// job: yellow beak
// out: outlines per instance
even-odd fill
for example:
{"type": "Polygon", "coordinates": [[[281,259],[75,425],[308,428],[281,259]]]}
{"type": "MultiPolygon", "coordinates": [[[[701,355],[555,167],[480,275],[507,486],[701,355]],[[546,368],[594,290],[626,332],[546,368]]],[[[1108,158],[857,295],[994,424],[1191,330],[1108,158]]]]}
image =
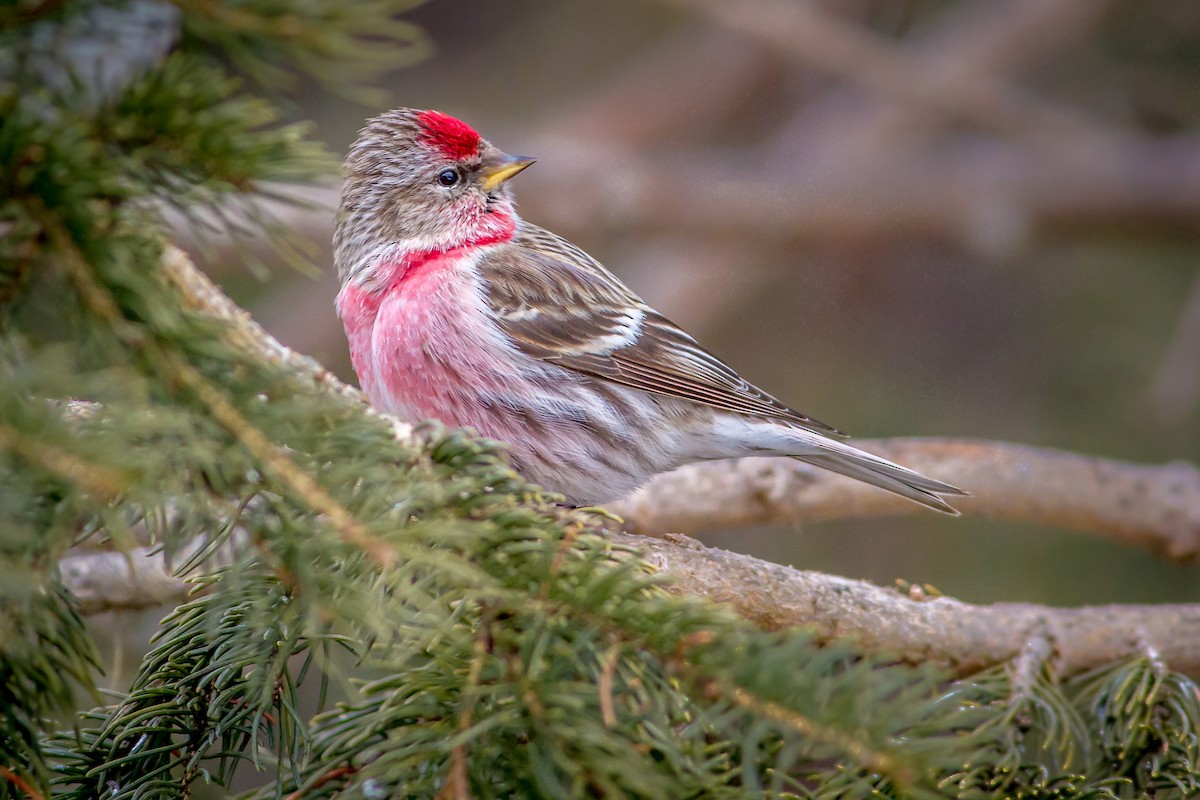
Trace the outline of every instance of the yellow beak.
{"type": "Polygon", "coordinates": [[[481,175],[483,179],[482,188],[485,192],[489,192],[497,188],[514,176],[534,163],[537,159],[523,156],[511,156],[503,154],[491,159],[482,166],[481,175]]]}

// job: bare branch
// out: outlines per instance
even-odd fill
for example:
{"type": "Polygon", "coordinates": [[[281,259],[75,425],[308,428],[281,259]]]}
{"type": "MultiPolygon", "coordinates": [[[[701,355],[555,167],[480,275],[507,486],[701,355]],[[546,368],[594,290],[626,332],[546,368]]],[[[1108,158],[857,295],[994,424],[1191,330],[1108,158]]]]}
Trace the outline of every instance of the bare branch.
{"type": "Polygon", "coordinates": [[[1026,604],[971,605],[944,596],[918,600],[865,582],[796,569],[713,548],[678,535],[656,541],[620,533],[611,534],[617,543],[634,547],[670,581],[668,588],[678,593],[702,595],[710,600],[730,604],[737,612],[765,628],[808,627],[823,641],[847,637],[859,641],[868,651],[890,653],[915,662],[945,663],[962,675],[1017,659],[1030,640],[1048,638],[1055,652],[1054,665],[1059,674],[1070,675],[1140,653],[1149,645],[1176,671],[1200,675],[1200,605],[1100,606],[1062,609],[1026,604]]]}
{"type": "Polygon", "coordinates": [[[916,155],[882,166],[867,176],[851,176],[839,170],[786,181],[737,164],[722,164],[700,153],[684,154],[669,163],[629,155],[619,160],[600,157],[584,149],[557,152],[547,159],[549,167],[530,179],[541,185],[521,197],[532,218],[551,227],[578,227],[582,219],[595,227],[623,230],[674,230],[759,241],[765,238],[792,241],[861,241],[915,235],[1011,247],[1039,228],[1076,230],[1094,226],[1176,226],[1179,230],[1192,229],[1200,206],[1200,141],[1184,136],[1173,140],[1131,141],[1114,148],[1103,158],[1050,159],[1000,143],[976,143],[932,155],[916,155]],[[671,183],[686,175],[703,175],[704,193],[679,193],[671,183]],[[591,192],[576,191],[579,185],[591,185],[591,192]]]}
{"type": "MultiPolygon", "coordinates": [[[[962,440],[886,440],[859,443],[904,464],[962,486],[974,494],[960,503],[965,513],[1053,525],[1100,535],[1149,549],[1174,561],[1190,561],[1200,556],[1200,470],[1186,463],[1146,466],[1020,445],[962,440]]],[[[909,513],[917,507],[891,495],[797,462],[779,459],[748,459],[695,465],[656,478],[642,490],[614,507],[637,531],[649,533],[698,531],[778,521],[790,522],[909,513]]],[[[195,268],[182,252],[172,248],[164,254],[164,268],[192,305],[226,321],[229,340],[254,357],[295,370],[300,377],[366,408],[361,392],[343,384],[312,359],[297,354],[274,340],[195,268]]],[[[394,420],[397,437],[411,436],[411,427],[394,420]]]]}
{"type": "MultiPolygon", "coordinates": [[[[1011,250],[1039,230],[1076,231],[1097,228],[1110,233],[1116,228],[1193,230],[1200,210],[1200,138],[1181,136],[1171,139],[1129,139],[1101,158],[1050,159],[1000,143],[980,142],[930,155],[915,155],[877,166],[868,176],[836,169],[791,179],[697,149],[681,150],[669,158],[598,152],[594,147],[568,145],[563,140],[546,141],[547,150],[535,148],[545,159],[520,195],[527,218],[554,229],[679,233],[708,242],[726,237],[733,242],[855,242],[922,236],[960,242],[990,252],[1011,250]],[[704,192],[677,192],[681,174],[703,179],[704,192]]],[[[286,224],[317,240],[332,238],[332,213],[321,216],[280,205],[271,210],[286,224]]],[[[323,369],[310,359],[292,353],[293,360],[310,362],[302,372],[320,382],[323,369]]],[[[297,193],[327,199],[326,189],[297,193]]],[[[243,345],[256,349],[251,337],[244,337],[243,345]]],[[[203,304],[211,294],[198,287],[203,304]]]]}
{"type": "MultiPolygon", "coordinates": [[[[920,600],[864,582],[796,569],[713,548],[676,534],[662,540],[618,532],[608,534],[616,544],[632,547],[668,580],[667,589],[731,605],[737,612],[763,628],[809,627],[821,641],[852,637],[869,651],[894,654],[914,662],[929,661],[946,664],[963,674],[1019,658],[1029,641],[1045,638],[1053,648],[1055,670],[1067,676],[1152,648],[1173,670],[1200,675],[1200,605],[1106,606],[1061,609],[1025,604],[970,605],[944,596],[920,600]]],[[[162,557],[140,548],[128,557],[117,553],[96,553],[64,559],[61,572],[85,614],[182,602],[195,586],[168,574],[162,557]]]]}
{"type": "MultiPolygon", "coordinates": [[[[855,440],[855,445],[966,489],[973,495],[954,502],[965,514],[1053,525],[1143,547],[1173,561],[1188,562],[1200,559],[1200,468],[1182,461],[1163,465],[1142,465],[1029,446],[984,441],[940,439],[855,440]]],[[[749,458],[740,460],[694,464],[657,477],[632,496],[610,506],[633,531],[646,534],[681,533],[773,523],[798,523],[837,519],[903,515],[924,509],[895,495],[799,462],[775,458],[749,458]]]]}
{"type": "Polygon", "coordinates": [[[87,615],[105,611],[140,609],[171,603],[178,603],[186,598],[195,585],[174,576],[167,567],[163,555],[154,548],[137,548],[128,553],[104,552],[69,556],[60,562],[60,574],[65,584],[77,600],[81,613],[87,615]]]}
{"type": "MultiPolygon", "coordinates": [[[[985,0],[957,4],[907,41],[898,44],[926,76],[953,76],[958,83],[995,82],[1050,52],[1058,53],[1085,35],[1111,4],[1102,0],[1023,0],[1001,4],[985,0]]],[[[912,145],[916,140],[945,125],[945,117],[929,114],[926,106],[904,102],[900,98],[862,91],[865,80],[817,99],[798,110],[793,122],[783,127],[772,150],[776,153],[803,152],[806,171],[836,167],[847,170],[870,170],[912,145]]],[[[940,84],[936,82],[925,91],[941,91],[940,84]]]]}

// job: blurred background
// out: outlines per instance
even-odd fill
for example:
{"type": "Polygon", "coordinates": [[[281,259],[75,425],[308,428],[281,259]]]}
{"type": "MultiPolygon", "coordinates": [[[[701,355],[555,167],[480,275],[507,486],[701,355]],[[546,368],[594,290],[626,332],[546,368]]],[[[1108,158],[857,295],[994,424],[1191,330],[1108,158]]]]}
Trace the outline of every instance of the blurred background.
{"type": "MultiPolygon", "coordinates": [[[[434,108],[463,117],[502,149],[542,159],[513,183],[524,216],[575,241],[751,380],[799,409],[860,437],[945,436],[1007,440],[1137,461],[1200,460],[1200,4],[1190,0],[1120,3],[1101,0],[742,0],[736,4],[714,0],[431,0],[406,16],[428,36],[429,55],[380,81],[381,97],[364,104],[307,87],[291,96],[296,119],[314,119],[320,137],[342,155],[365,118],[397,105],[434,108]]],[[[969,602],[1024,601],[1063,604],[1197,600],[1200,569],[1164,563],[1147,553],[1052,529],[925,514],[904,519],[720,532],[704,537],[712,544],[808,568],[890,584],[896,579],[927,583],[969,602]]],[[[279,267],[262,276],[221,250],[202,259],[208,271],[274,335],[354,382],[333,300],[337,287],[329,252],[332,211],[282,211],[296,238],[312,242],[319,276],[279,267]]],[[[313,197],[336,203],[335,186],[313,197]]]]}

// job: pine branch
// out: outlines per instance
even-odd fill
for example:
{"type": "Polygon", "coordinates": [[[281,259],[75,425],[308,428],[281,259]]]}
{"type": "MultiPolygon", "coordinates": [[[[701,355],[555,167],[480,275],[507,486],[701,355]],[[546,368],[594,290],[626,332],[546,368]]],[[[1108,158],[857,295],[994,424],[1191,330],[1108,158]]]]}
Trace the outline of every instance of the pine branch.
{"type": "MultiPolygon", "coordinates": [[[[99,668],[93,643],[62,580],[64,573],[92,604],[94,586],[104,586],[104,604],[133,605],[167,597],[180,583],[133,566],[144,553],[62,562],[70,543],[99,530],[128,549],[131,529],[142,524],[171,556],[189,541],[210,537],[187,561],[208,560],[238,523],[243,499],[264,498],[257,520],[245,524],[261,548],[264,530],[281,537],[301,527],[307,537],[273,558],[258,574],[290,589],[289,580],[315,584],[310,565],[346,555],[353,562],[375,541],[370,526],[388,517],[375,509],[359,524],[337,464],[312,454],[332,438],[323,429],[318,447],[298,446],[308,421],[338,418],[326,402],[318,418],[307,393],[290,394],[259,362],[240,362],[168,296],[156,273],[163,204],[237,231],[263,227],[239,193],[256,193],[264,181],[308,181],[332,173],[334,164],[299,126],[280,125],[276,104],[248,95],[224,67],[230,59],[282,72],[305,67],[337,84],[387,67],[421,32],[390,15],[412,4],[405,0],[377,0],[365,4],[265,2],[238,4],[238,11],[260,23],[245,31],[204,17],[230,4],[111,3],[35,4],[18,16],[0,15],[0,271],[0,473],[0,539],[0,766],[46,796],[51,778],[46,736],[58,712],[73,708],[99,668]],[[70,397],[96,401],[92,416],[44,399],[70,397]],[[262,398],[279,395],[264,415],[262,398]],[[177,37],[181,15],[188,35],[177,37]]],[[[139,758],[160,759],[159,766],[108,764],[111,753],[89,753],[76,736],[59,761],[99,758],[108,774],[136,775],[141,784],[100,780],[104,793],[160,789],[174,777],[183,788],[202,775],[216,747],[225,765],[239,761],[243,746],[257,764],[262,715],[244,727],[236,716],[293,700],[286,690],[299,625],[285,608],[269,617],[292,624],[278,639],[246,643],[249,626],[229,634],[238,664],[216,679],[224,691],[247,692],[229,717],[221,701],[201,715],[180,703],[175,733],[151,725],[146,736],[191,737],[160,751],[134,736],[139,758]],[[250,665],[279,680],[264,687],[246,672],[250,665]]],[[[277,710],[272,743],[285,756],[303,724],[277,710]]],[[[234,594],[252,549],[222,575],[222,601],[234,594]]],[[[375,459],[394,463],[408,455],[387,441],[371,448],[375,459]]],[[[212,633],[227,607],[198,622],[199,640],[212,633]]],[[[202,698],[208,675],[175,697],[202,698]]],[[[244,597],[251,612],[269,602],[261,592],[244,597]]],[[[6,771],[0,798],[22,790],[6,771]]]]}

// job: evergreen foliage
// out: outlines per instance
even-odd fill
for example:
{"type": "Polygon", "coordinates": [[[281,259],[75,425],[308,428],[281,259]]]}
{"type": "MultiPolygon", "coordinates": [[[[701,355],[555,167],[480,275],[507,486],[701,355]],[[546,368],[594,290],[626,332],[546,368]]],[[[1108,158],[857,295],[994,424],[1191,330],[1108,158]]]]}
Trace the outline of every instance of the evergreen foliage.
{"type": "Polygon", "coordinates": [[[181,1],[156,17],[162,56],[100,83],[71,66],[71,37],[86,37],[102,12],[130,20],[158,3],[97,2],[10,3],[0,13],[0,226],[0,317],[3,333],[0,391],[0,797],[115,798],[185,797],[199,781],[226,787],[238,766],[260,778],[252,797],[724,797],[1187,797],[1200,793],[1197,686],[1149,655],[1064,684],[1054,679],[1046,656],[956,682],[941,672],[811,642],[801,631],[764,633],[726,610],[669,595],[633,554],[618,551],[580,514],[566,514],[509,471],[496,444],[432,427],[421,432],[421,447],[397,440],[387,422],[279,367],[247,356],[215,322],[195,313],[160,271],[165,208],[245,226],[243,198],[271,183],[329,176],[333,161],[229,71],[270,83],[305,70],[344,91],[387,59],[420,49],[420,35],[392,18],[406,2],[181,1]],[[128,547],[139,525],[188,569],[230,545],[237,556],[196,581],[196,596],[166,617],[128,692],[59,728],[50,720],[92,689],[97,656],[55,565],[71,546],[88,537],[128,547]],[[301,708],[296,688],[306,681],[332,682],[347,699],[314,715],[301,708]],[[71,413],[64,398],[95,401],[91,414],[71,413]]]}

